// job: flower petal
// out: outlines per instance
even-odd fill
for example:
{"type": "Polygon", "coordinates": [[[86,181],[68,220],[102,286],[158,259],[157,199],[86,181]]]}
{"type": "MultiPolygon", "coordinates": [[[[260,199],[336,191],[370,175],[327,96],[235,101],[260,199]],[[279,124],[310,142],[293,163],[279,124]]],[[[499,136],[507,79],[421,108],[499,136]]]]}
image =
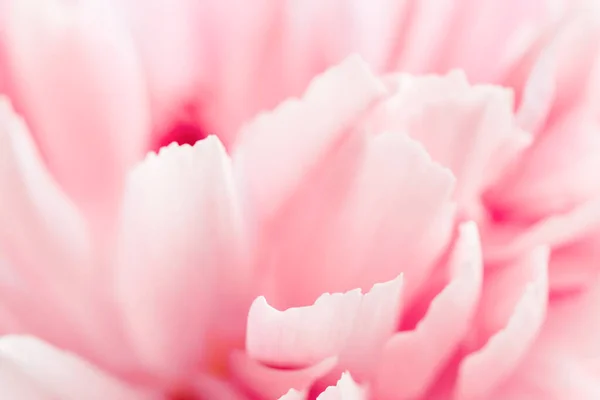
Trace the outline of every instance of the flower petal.
{"type": "Polygon", "coordinates": [[[149,88],[154,113],[155,123],[163,127],[178,109],[187,103],[196,99],[202,71],[200,56],[202,42],[198,6],[195,1],[185,0],[170,1],[154,0],[141,3],[137,0],[127,0],[120,2],[127,14],[144,69],[149,88]]]}
{"type": "Polygon", "coordinates": [[[457,399],[478,399],[488,394],[510,376],[535,340],[544,321],[548,296],[548,281],[547,277],[548,249],[538,248],[511,266],[498,271],[490,277],[486,277],[486,285],[480,313],[482,319],[480,337],[486,337],[491,331],[492,335],[482,347],[464,359],[459,368],[455,395],[457,399]],[[524,290],[519,294],[519,284],[526,279],[524,290]]]}
{"type": "Polygon", "coordinates": [[[16,99],[32,129],[51,170],[59,182],[74,199],[100,223],[105,216],[97,214],[117,200],[126,169],[143,154],[146,136],[150,133],[143,77],[132,41],[125,28],[121,26],[109,2],[90,0],[77,2],[51,1],[41,4],[34,0],[9,1],[8,17],[6,21],[7,49],[16,99]]]}
{"type": "Polygon", "coordinates": [[[338,382],[336,386],[330,386],[322,393],[317,398],[317,400],[365,400],[368,398],[365,390],[355,383],[349,373],[344,373],[338,382]]]}
{"type": "Polygon", "coordinates": [[[307,397],[306,393],[298,391],[294,389],[290,389],[286,394],[279,398],[279,400],[307,400],[308,397],[307,397]]]}
{"type": "Polygon", "coordinates": [[[281,396],[285,395],[290,388],[301,392],[307,391],[316,380],[326,375],[335,365],[337,361],[336,357],[327,358],[316,364],[305,368],[293,369],[284,369],[272,368],[252,359],[245,354],[239,352],[233,354],[231,358],[231,366],[233,374],[238,381],[246,388],[260,398],[269,399],[277,399],[281,396]]]}
{"type": "Polygon", "coordinates": [[[507,399],[524,400],[534,398],[541,398],[551,400],[573,399],[592,400],[600,397],[600,349],[598,338],[600,331],[600,282],[597,275],[591,282],[589,289],[550,299],[547,318],[537,340],[514,375],[494,393],[493,399],[507,399]]]}
{"type": "Polygon", "coordinates": [[[20,336],[6,336],[0,339],[0,365],[8,364],[8,368],[0,369],[0,381],[6,378],[5,373],[9,370],[11,365],[15,367],[15,372],[31,380],[32,388],[37,386],[49,391],[42,397],[23,397],[37,399],[42,398],[68,400],[91,399],[148,400],[160,398],[150,393],[136,389],[105,374],[101,371],[74,356],[56,349],[32,337],[20,336]]]}
{"type": "Polygon", "coordinates": [[[433,381],[442,370],[470,328],[480,295],[482,279],[482,257],[476,225],[472,223],[466,223],[460,227],[460,234],[449,261],[449,266],[451,273],[451,281],[433,300],[426,314],[414,330],[397,333],[386,343],[378,370],[375,389],[379,399],[413,399],[425,395],[433,381]]]}
{"type": "Polygon", "coordinates": [[[311,306],[288,309],[280,312],[269,305],[263,296],[254,301],[249,313],[246,345],[246,349],[250,357],[266,364],[287,367],[302,367],[314,364],[328,357],[341,355],[341,360],[359,368],[369,367],[360,365],[361,355],[368,362],[379,351],[385,340],[393,331],[399,318],[400,290],[402,286],[402,278],[398,277],[395,281],[375,285],[369,293],[362,295],[358,289],[342,294],[324,294],[311,306]]]}
{"type": "Polygon", "coordinates": [[[120,245],[120,258],[116,276],[119,296],[133,340],[143,360],[151,367],[169,376],[190,373],[190,369],[206,361],[209,351],[219,343],[207,344],[207,335],[214,335],[222,341],[234,340],[223,331],[213,332],[216,323],[242,337],[244,317],[250,302],[244,303],[244,293],[250,283],[249,270],[245,268],[244,237],[239,207],[233,186],[230,161],[223,147],[215,137],[210,137],[191,147],[173,145],[163,149],[159,155],[151,154],[132,174],[126,189],[120,245]]]}
{"type": "Polygon", "coordinates": [[[357,57],[352,57],[315,79],[306,91],[302,100],[291,100],[278,107],[274,112],[262,115],[243,129],[234,155],[237,171],[243,178],[245,193],[249,200],[252,208],[262,218],[279,209],[284,201],[288,198],[321,159],[337,146],[348,133],[347,126],[357,120],[361,113],[375,100],[383,95],[384,90],[382,84],[371,74],[365,64],[357,57]]]}
{"type": "Polygon", "coordinates": [[[89,244],[87,240],[87,232],[81,217],[71,202],[57,186],[43,164],[32,140],[22,119],[14,113],[6,99],[0,99],[0,190],[3,194],[0,199],[0,246],[3,257],[11,268],[19,268],[12,272],[35,281],[49,279],[53,281],[78,280],[89,266],[89,244]]]}
{"type": "Polygon", "coordinates": [[[522,142],[522,134],[516,127],[512,111],[513,107],[512,94],[505,88],[481,85],[469,86],[464,74],[455,71],[444,76],[427,76],[396,75],[395,80],[396,89],[391,97],[380,106],[373,117],[372,123],[380,129],[403,132],[408,132],[410,136],[422,144],[435,161],[451,170],[457,179],[455,197],[462,208],[472,212],[472,207],[477,205],[480,194],[490,183],[490,175],[498,174],[497,168],[503,165],[495,159],[497,152],[513,142],[522,142]]]}

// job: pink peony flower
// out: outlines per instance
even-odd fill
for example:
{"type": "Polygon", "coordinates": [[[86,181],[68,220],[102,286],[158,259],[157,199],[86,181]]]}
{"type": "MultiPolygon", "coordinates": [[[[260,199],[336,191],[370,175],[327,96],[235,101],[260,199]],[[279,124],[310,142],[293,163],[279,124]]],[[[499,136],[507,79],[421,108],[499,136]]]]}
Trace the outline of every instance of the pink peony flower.
{"type": "Polygon", "coordinates": [[[600,209],[596,83],[599,31],[596,9],[577,7],[549,25],[536,6],[514,15],[516,2],[466,2],[436,12],[437,2],[389,2],[378,26],[359,14],[376,8],[360,8],[337,19],[342,3],[317,13],[309,1],[290,10],[263,5],[227,18],[225,6],[181,1],[166,19],[165,38],[152,31],[167,4],[154,0],[149,12],[139,12],[132,0],[122,10],[91,1],[44,8],[28,0],[8,3],[4,58],[10,67],[0,86],[7,94],[0,107],[0,351],[0,386],[8,399],[376,399],[596,399],[600,393],[598,330],[600,209]],[[125,176],[130,166],[176,123],[178,110],[194,96],[211,102],[194,114],[195,124],[219,132],[191,146],[170,145],[150,154],[125,176]],[[352,50],[358,50],[373,68],[354,55],[314,79],[304,94],[252,119],[256,112],[300,91],[311,77],[352,50]],[[220,33],[190,48],[190,40],[201,13],[208,32],[220,33]],[[518,32],[533,19],[545,27],[526,42],[518,32]],[[301,30],[306,18],[322,18],[314,31],[301,30]],[[218,19],[191,9],[210,5],[218,19]],[[495,16],[498,9],[512,16],[510,25],[495,16]],[[210,58],[200,72],[190,67],[210,58]]]}

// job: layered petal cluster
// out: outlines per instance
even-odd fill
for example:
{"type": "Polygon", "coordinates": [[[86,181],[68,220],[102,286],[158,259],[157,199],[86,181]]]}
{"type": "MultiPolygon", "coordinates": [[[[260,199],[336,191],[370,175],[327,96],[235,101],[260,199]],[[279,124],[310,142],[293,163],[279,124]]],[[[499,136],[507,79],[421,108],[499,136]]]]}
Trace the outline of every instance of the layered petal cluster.
{"type": "Polygon", "coordinates": [[[265,400],[596,399],[600,394],[599,300],[600,188],[597,65],[600,25],[593,8],[575,8],[537,35],[512,37],[520,28],[546,19],[541,6],[525,8],[505,25],[496,12],[514,12],[513,2],[460,1],[456,7],[435,1],[380,2],[388,12],[377,27],[356,16],[375,8],[345,9],[339,1],[317,14],[315,1],[277,7],[266,3],[227,19],[225,5],[179,0],[173,14],[165,15],[165,1],[153,0],[142,14],[131,0],[118,7],[93,1],[58,2],[56,7],[38,7],[33,0],[0,3],[11,13],[2,18],[9,80],[0,69],[0,126],[0,385],[8,399],[200,399],[265,400]],[[154,138],[155,128],[169,126],[170,112],[206,88],[211,105],[202,110],[202,122],[219,133],[191,145],[169,145],[135,163],[154,138]],[[194,36],[192,15],[222,15],[203,22],[219,36],[188,49],[193,40],[171,41],[194,36]],[[262,107],[272,108],[286,95],[300,93],[312,75],[343,59],[339,64],[313,79],[304,93],[252,118],[262,107]],[[192,67],[203,54],[216,54],[201,75],[192,67]],[[306,31],[306,19],[322,16],[318,29],[306,31]],[[164,15],[164,37],[152,29],[164,15]],[[358,43],[361,56],[343,58],[358,43]],[[489,54],[496,49],[508,57],[499,61],[489,54]],[[485,26],[484,21],[498,21],[499,27],[485,26]],[[468,17],[482,22],[463,26],[468,17]]]}

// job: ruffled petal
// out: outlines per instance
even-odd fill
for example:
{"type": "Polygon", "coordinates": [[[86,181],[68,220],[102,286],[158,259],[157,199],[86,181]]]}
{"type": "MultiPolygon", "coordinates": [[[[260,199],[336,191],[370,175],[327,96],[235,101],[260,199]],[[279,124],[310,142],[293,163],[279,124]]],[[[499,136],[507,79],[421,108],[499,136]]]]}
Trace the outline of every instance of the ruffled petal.
{"type": "Polygon", "coordinates": [[[375,388],[378,399],[414,399],[424,395],[437,376],[442,370],[469,330],[478,304],[482,280],[482,260],[477,229],[474,223],[468,223],[461,226],[458,240],[452,252],[449,262],[451,277],[450,283],[435,297],[423,319],[419,322],[415,330],[397,333],[386,344],[378,369],[375,388]]]}
{"type": "Polygon", "coordinates": [[[322,393],[317,398],[317,400],[366,400],[368,397],[365,389],[361,388],[352,378],[349,373],[344,373],[335,386],[330,386],[322,393]]]}
{"type": "Polygon", "coordinates": [[[361,113],[378,98],[384,94],[383,86],[358,57],[351,57],[338,66],[333,68],[313,81],[301,100],[288,100],[271,113],[263,114],[243,129],[234,154],[234,162],[243,182],[246,196],[258,218],[264,218],[274,211],[278,211],[285,200],[290,197],[304,179],[319,165],[319,161],[330,153],[349,135],[348,126],[356,122],[361,113]]]}
{"type": "Polygon", "coordinates": [[[457,179],[455,197],[460,206],[472,217],[479,202],[479,196],[506,164],[506,159],[510,154],[497,154],[508,149],[518,149],[523,139],[523,133],[517,129],[512,111],[513,107],[512,94],[505,88],[481,85],[469,86],[465,76],[459,72],[453,72],[443,76],[422,76],[398,75],[394,77],[394,94],[376,110],[370,122],[372,129],[406,132],[425,147],[433,160],[450,169],[457,179]]]}
{"type": "Polygon", "coordinates": [[[271,307],[262,296],[253,303],[248,316],[248,325],[246,343],[246,351],[250,357],[263,363],[281,367],[302,367],[310,365],[332,356],[338,356],[349,365],[341,364],[341,368],[355,366],[360,369],[367,368],[373,361],[373,355],[378,353],[386,339],[391,335],[397,324],[399,318],[402,281],[401,276],[394,281],[375,285],[369,293],[362,295],[358,289],[342,294],[324,294],[311,306],[290,309],[279,311],[271,307]],[[359,365],[364,359],[368,365],[359,365]]]}
{"type": "Polygon", "coordinates": [[[454,180],[449,172],[432,161],[420,145],[405,135],[392,133],[369,134],[360,127],[361,117],[367,107],[380,95],[381,83],[374,79],[357,59],[353,58],[316,79],[303,100],[285,104],[271,113],[258,118],[243,135],[234,157],[243,186],[248,213],[261,228],[257,234],[258,263],[265,277],[264,293],[279,309],[310,304],[323,292],[343,292],[357,287],[367,291],[374,283],[390,280],[404,272],[413,292],[426,277],[432,266],[448,244],[453,226],[454,206],[450,198],[454,180]],[[341,105],[324,115],[321,109],[331,109],[324,103],[341,105]],[[276,164],[281,156],[287,159],[276,164]],[[311,279],[318,274],[320,280],[311,279]]]}
{"type": "Polygon", "coordinates": [[[142,155],[149,130],[149,120],[144,81],[131,38],[116,16],[109,2],[91,0],[78,2],[51,1],[41,4],[34,0],[10,1],[6,21],[7,49],[11,72],[11,81],[16,101],[30,125],[50,169],[67,192],[100,224],[107,223],[106,216],[107,207],[115,207],[126,169],[142,155]]]}
{"type": "Polygon", "coordinates": [[[133,341],[143,361],[153,368],[170,376],[189,373],[213,356],[208,353],[219,348],[221,343],[242,339],[245,316],[250,300],[245,304],[245,294],[251,282],[246,262],[244,235],[238,200],[233,184],[230,161],[221,143],[213,136],[193,146],[168,146],[157,155],[151,154],[134,170],[126,188],[120,244],[119,266],[116,270],[117,291],[133,341]],[[219,342],[208,343],[209,337],[219,342]]]}

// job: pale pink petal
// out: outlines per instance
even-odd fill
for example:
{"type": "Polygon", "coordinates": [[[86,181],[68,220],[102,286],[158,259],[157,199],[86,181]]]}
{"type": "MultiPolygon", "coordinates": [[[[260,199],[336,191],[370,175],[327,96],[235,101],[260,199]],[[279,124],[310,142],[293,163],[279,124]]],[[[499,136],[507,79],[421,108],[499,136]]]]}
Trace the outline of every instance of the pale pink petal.
{"type": "Polygon", "coordinates": [[[548,46],[544,46],[540,54],[536,57],[525,81],[523,85],[522,92],[517,92],[518,98],[518,102],[517,119],[520,127],[531,132],[536,133],[543,127],[550,112],[555,98],[556,86],[555,75],[556,77],[558,47],[556,42],[551,42],[548,46]]]}
{"type": "Polygon", "coordinates": [[[500,182],[486,197],[487,202],[497,214],[510,218],[530,221],[545,217],[550,214],[565,212],[600,194],[600,159],[596,156],[600,150],[600,126],[593,115],[583,109],[565,116],[535,141],[532,146],[523,153],[521,160],[513,173],[500,182]]]}
{"type": "Polygon", "coordinates": [[[460,206],[474,217],[472,208],[477,205],[480,194],[490,182],[490,177],[498,173],[497,169],[502,168],[505,161],[497,157],[498,152],[508,147],[515,148],[514,142],[522,142],[522,133],[516,127],[512,111],[513,101],[511,92],[501,87],[478,85],[470,87],[463,74],[455,71],[445,76],[419,76],[401,75],[396,77],[396,88],[392,97],[383,103],[375,113],[372,123],[377,127],[394,131],[404,131],[423,145],[434,160],[452,171],[457,179],[455,197],[460,206]]]}
{"type": "Polygon", "coordinates": [[[391,335],[399,318],[402,281],[401,276],[394,281],[375,285],[369,293],[362,295],[358,289],[342,294],[324,294],[311,306],[290,309],[279,311],[271,307],[262,296],[253,303],[249,313],[246,343],[246,351],[250,357],[266,364],[287,367],[302,367],[311,365],[328,357],[341,355],[340,359],[360,368],[369,367],[359,365],[362,355],[367,363],[373,363],[373,355],[378,353],[386,338],[391,335]]]}
{"type": "Polygon", "coordinates": [[[115,271],[119,297],[132,338],[142,359],[148,366],[166,374],[186,374],[208,360],[208,352],[220,347],[220,342],[208,343],[208,336],[216,335],[216,340],[224,342],[234,340],[227,335],[220,337],[213,322],[217,322],[241,337],[247,304],[239,304],[250,281],[248,269],[244,265],[242,224],[237,196],[234,189],[230,161],[221,143],[214,137],[209,137],[192,147],[188,145],[163,148],[159,154],[150,154],[145,161],[134,170],[127,185],[120,242],[120,263],[115,271]]]}
{"type": "Polygon", "coordinates": [[[317,398],[317,400],[367,400],[368,397],[366,391],[357,384],[352,378],[349,373],[343,373],[336,386],[330,386],[322,393],[317,398]]]}
{"type": "Polygon", "coordinates": [[[405,274],[409,299],[419,287],[449,242],[454,220],[454,204],[450,201],[453,179],[449,172],[432,161],[420,145],[405,135],[390,132],[377,135],[355,132],[351,140],[324,164],[319,174],[310,176],[273,223],[265,226],[263,255],[260,264],[272,278],[269,298],[279,308],[310,304],[323,292],[341,292],[358,287],[366,291],[375,283],[391,280],[401,273],[405,274]],[[320,276],[317,281],[311,276],[320,276]]]}
{"type": "Polygon", "coordinates": [[[294,191],[321,159],[329,154],[348,134],[348,126],[356,121],[367,108],[385,92],[383,86],[358,57],[352,57],[315,79],[305,93],[302,100],[288,100],[271,113],[263,114],[243,129],[234,155],[237,171],[243,178],[245,194],[259,218],[263,218],[269,214],[278,210],[281,205],[294,191]]]}
{"type": "Polygon", "coordinates": [[[290,389],[286,394],[279,398],[279,400],[305,400],[308,398],[307,397],[306,393],[292,389],[290,389]]]}
{"type": "Polygon", "coordinates": [[[355,57],[317,78],[303,100],[287,103],[273,112],[258,118],[241,137],[234,159],[247,202],[246,207],[261,229],[257,232],[260,257],[258,263],[268,281],[263,292],[279,308],[311,304],[323,292],[342,292],[358,287],[367,290],[375,283],[391,280],[404,271],[413,292],[426,276],[434,261],[447,245],[453,224],[453,203],[449,200],[454,178],[448,172],[432,161],[420,145],[404,135],[392,133],[376,135],[365,132],[358,124],[368,105],[381,94],[382,87],[355,57]],[[330,111],[332,103],[339,105],[330,111]],[[317,273],[320,280],[311,279],[317,273]],[[275,164],[283,156],[285,161],[275,164]]]}
{"type": "Polygon", "coordinates": [[[231,358],[231,367],[234,377],[248,390],[262,399],[269,400],[273,400],[277,399],[285,394],[291,389],[302,392],[307,391],[315,381],[330,372],[337,362],[337,357],[327,358],[314,365],[305,368],[295,369],[284,369],[272,368],[252,359],[245,354],[239,352],[233,354],[231,358]]]}
{"type": "Polygon", "coordinates": [[[100,224],[104,222],[98,212],[106,212],[107,201],[115,202],[120,190],[125,169],[141,156],[149,130],[149,124],[144,82],[131,38],[112,10],[109,2],[93,0],[70,2],[54,0],[41,4],[35,0],[9,1],[8,17],[6,22],[7,48],[15,99],[29,123],[51,170],[68,193],[100,224]]]}
{"type": "Polygon", "coordinates": [[[433,381],[442,370],[470,328],[480,294],[482,277],[482,260],[477,229],[475,223],[468,223],[461,226],[459,237],[450,257],[449,266],[451,277],[450,283],[434,298],[426,314],[414,330],[397,333],[386,343],[378,370],[375,389],[379,399],[411,399],[418,398],[426,393],[433,381]]]}
{"type": "Polygon", "coordinates": [[[600,285],[597,276],[591,280],[591,288],[568,296],[552,299],[549,305],[548,315],[538,339],[515,374],[496,391],[494,399],[504,399],[527,400],[535,397],[551,400],[573,399],[592,400],[600,397],[600,344],[598,340],[600,332],[600,285]]]}
{"type": "Polygon", "coordinates": [[[0,190],[3,194],[0,198],[0,243],[2,254],[8,265],[19,266],[19,270],[12,270],[16,275],[28,278],[35,282],[39,280],[45,281],[50,278],[55,281],[79,280],[89,267],[89,245],[86,231],[82,218],[68,198],[59,188],[46,169],[22,119],[14,113],[6,99],[0,99],[0,190]]]}
{"type": "MultiPolygon", "coordinates": [[[[6,362],[17,369],[18,373],[31,379],[32,384],[48,391],[51,395],[42,398],[66,400],[94,399],[137,400],[144,400],[159,399],[155,395],[130,386],[126,382],[121,382],[97,369],[91,365],[73,355],[58,350],[34,338],[23,336],[6,336],[0,339],[0,366],[6,362]]],[[[0,381],[7,377],[0,370],[0,381]]]]}
{"type": "Polygon", "coordinates": [[[301,367],[313,364],[327,357],[337,355],[343,348],[352,331],[354,322],[362,297],[361,291],[357,289],[347,293],[325,294],[319,297],[312,306],[288,309],[284,311],[276,310],[269,305],[264,297],[260,297],[253,302],[248,315],[248,326],[246,340],[246,349],[250,357],[266,364],[284,367],[301,367]]]}
{"type": "Polygon", "coordinates": [[[454,68],[460,68],[465,70],[470,79],[477,82],[488,82],[494,80],[508,68],[512,60],[511,56],[515,50],[515,46],[522,46],[519,42],[528,37],[530,30],[542,27],[554,18],[553,2],[534,0],[510,0],[506,1],[486,0],[462,0],[455,3],[451,10],[453,19],[452,24],[448,30],[441,32],[444,45],[438,50],[437,57],[433,64],[439,72],[445,72],[454,68]]]}
{"type": "Polygon", "coordinates": [[[409,0],[397,2],[404,3],[405,17],[401,22],[403,36],[396,39],[400,42],[396,47],[397,55],[391,59],[390,70],[402,70],[412,73],[437,72],[447,72],[438,70],[436,63],[440,53],[445,44],[444,37],[452,25],[453,16],[452,10],[456,8],[456,2],[450,1],[429,0],[413,1],[409,0]]]}
{"type": "Polygon", "coordinates": [[[56,394],[51,392],[42,386],[31,377],[27,375],[11,362],[0,355],[0,385],[3,397],[8,399],[31,400],[60,400],[56,394]]]}
{"type": "Polygon", "coordinates": [[[55,344],[80,352],[97,360],[120,356],[105,350],[115,345],[114,324],[108,322],[105,308],[98,300],[97,296],[101,291],[95,280],[98,271],[92,263],[89,235],[81,215],[69,198],[62,192],[45,167],[22,120],[15,114],[3,98],[0,102],[0,191],[5,194],[0,198],[0,252],[6,261],[3,266],[9,276],[0,282],[3,304],[13,313],[18,316],[23,329],[55,344]]]}
{"type": "Polygon", "coordinates": [[[486,278],[484,294],[480,311],[479,334],[481,338],[490,337],[483,346],[463,360],[459,368],[455,393],[456,399],[480,399],[505,381],[519,364],[537,337],[545,318],[548,298],[548,280],[547,276],[548,250],[544,248],[538,248],[511,266],[506,267],[486,278]]]}
{"type": "Polygon", "coordinates": [[[553,215],[530,226],[515,225],[508,223],[497,225],[492,224],[482,229],[485,249],[484,254],[485,258],[491,262],[498,262],[516,257],[540,245],[546,245],[557,247],[577,241],[596,230],[600,227],[600,198],[594,198],[566,213],[553,215]]]}
{"type": "Polygon", "coordinates": [[[127,0],[121,2],[127,14],[143,65],[153,107],[155,124],[163,128],[178,111],[178,109],[196,100],[203,67],[200,62],[203,40],[200,22],[200,11],[198,3],[190,0],[154,0],[141,3],[137,0],[127,0]]]}
{"type": "Polygon", "coordinates": [[[557,248],[553,249],[549,265],[550,271],[549,281],[551,289],[566,291],[572,289],[577,289],[588,285],[594,281],[594,277],[600,272],[600,230],[596,230],[584,238],[557,248]]]}
{"type": "Polygon", "coordinates": [[[354,321],[354,328],[346,341],[345,347],[339,356],[338,369],[351,371],[354,377],[362,382],[370,380],[376,372],[376,367],[386,342],[397,329],[401,314],[403,281],[402,275],[394,281],[384,284],[376,284],[371,291],[363,296],[354,321]]]}

